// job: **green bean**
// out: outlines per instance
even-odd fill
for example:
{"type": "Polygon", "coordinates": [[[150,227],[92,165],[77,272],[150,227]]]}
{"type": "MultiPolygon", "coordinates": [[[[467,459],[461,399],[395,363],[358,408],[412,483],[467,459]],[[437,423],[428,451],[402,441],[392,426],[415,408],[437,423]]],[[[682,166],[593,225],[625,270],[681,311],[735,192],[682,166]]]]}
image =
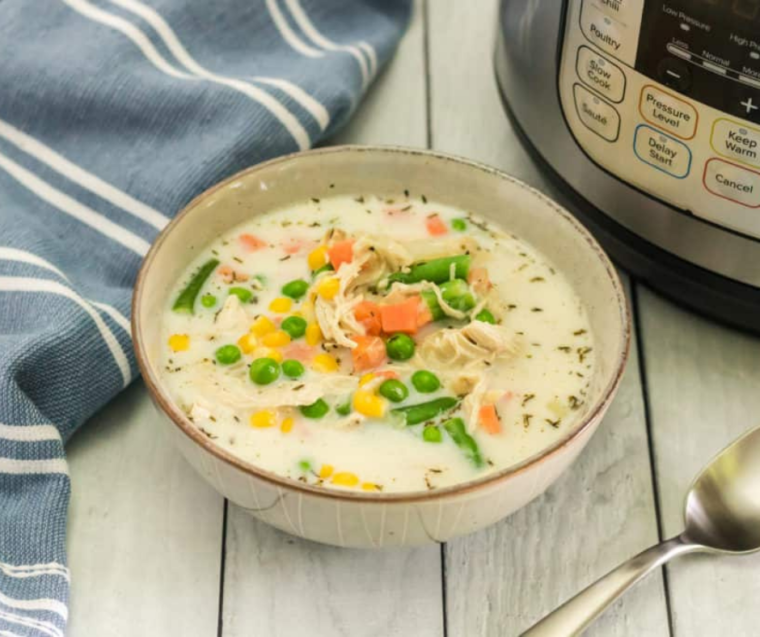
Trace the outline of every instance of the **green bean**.
{"type": "Polygon", "coordinates": [[[193,276],[190,281],[177,298],[173,306],[173,311],[177,312],[193,314],[195,301],[204,283],[219,264],[219,260],[215,259],[211,259],[202,265],[193,276]]]}
{"type": "Polygon", "coordinates": [[[443,423],[443,427],[449,434],[456,445],[463,451],[465,456],[477,467],[483,467],[485,463],[483,459],[476,441],[467,433],[463,419],[458,417],[449,419],[443,423]]]}
{"type": "Polygon", "coordinates": [[[389,283],[398,282],[409,284],[424,281],[429,281],[435,283],[443,283],[451,279],[451,266],[454,265],[454,277],[464,279],[468,276],[470,264],[470,255],[458,255],[451,257],[444,257],[414,264],[410,268],[409,272],[401,272],[395,273],[388,277],[389,283]]]}
{"type": "Polygon", "coordinates": [[[452,409],[458,404],[459,400],[452,397],[442,397],[427,402],[393,409],[392,412],[403,416],[407,425],[415,425],[430,420],[443,413],[452,409]]]}

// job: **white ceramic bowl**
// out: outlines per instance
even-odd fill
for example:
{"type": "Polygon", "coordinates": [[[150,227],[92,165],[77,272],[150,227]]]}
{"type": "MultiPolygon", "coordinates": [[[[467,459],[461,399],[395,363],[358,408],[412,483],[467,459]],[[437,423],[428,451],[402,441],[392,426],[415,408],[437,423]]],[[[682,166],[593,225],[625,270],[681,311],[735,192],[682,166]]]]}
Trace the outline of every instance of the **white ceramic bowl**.
{"type": "Polygon", "coordinates": [[[136,353],[143,378],[171,436],[192,466],[224,496],[265,522],[294,535],[339,546],[364,547],[402,546],[444,541],[480,529],[502,519],[543,492],[573,462],[597,428],[616,391],[627,359],[630,336],[630,319],[622,286],[613,266],[594,239],[569,213],[540,193],[513,178],[481,164],[431,152],[401,148],[349,146],[331,148],[290,155],[252,167],[215,186],[192,201],[161,234],[148,254],[139,275],[133,297],[132,324],[136,353]],[[549,257],[568,278],[588,310],[595,339],[596,369],[583,416],[560,440],[525,461],[471,482],[434,491],[383,494],[330,490],[314,487],[265,471],[222,450],[199,432],[173,403],[162,383],[160,369],[161,333],[160,318],[170,289],[195,254],[221,233],[255,215],[311,197],[364,193],[397,196],[405,189],[483,215],[525,239],[549,257]]]}

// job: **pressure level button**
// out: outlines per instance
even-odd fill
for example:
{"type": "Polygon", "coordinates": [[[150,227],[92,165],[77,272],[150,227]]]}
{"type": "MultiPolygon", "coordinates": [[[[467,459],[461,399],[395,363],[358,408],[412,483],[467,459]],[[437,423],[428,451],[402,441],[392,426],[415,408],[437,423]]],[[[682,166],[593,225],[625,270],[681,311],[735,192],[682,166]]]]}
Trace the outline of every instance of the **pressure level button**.
{"type": "Polygon", "coordinates": [[[692,105],[670,93],[648,84],[642,90],[638,108],[643,118],[651,124],[682,139],[692,139],[696,132],[699,117],[697,111],[692,105]]]}

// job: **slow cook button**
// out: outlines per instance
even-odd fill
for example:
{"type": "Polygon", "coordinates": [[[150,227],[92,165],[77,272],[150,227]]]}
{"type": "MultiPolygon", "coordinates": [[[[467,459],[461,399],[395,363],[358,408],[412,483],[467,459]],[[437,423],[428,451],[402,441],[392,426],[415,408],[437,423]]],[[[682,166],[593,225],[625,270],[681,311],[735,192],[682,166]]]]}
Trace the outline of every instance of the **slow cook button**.
{"type": "Polygon", "coordinates": [[[642,90],[639,105],[639,109],[643,118],[651,124],[682,139],[692,139],[696,132],[698,121],[698,114],[695,108],[687,102],[675,96],[652,85],[647,85],[642,90]]]}
{"type": "Polygon", "coordinates": [[[724,157],[742,162],[755,167],[760,167],[760,130],[725,118],[721,118],[716,120],[713,126],[711,137],[711,144],[714,151],[724,157]]]}
{"type": "Polygon", "coordinates": [[[760,208],[760,173],[715,158],[710,160],[706,163],[703,181],[706,189],[713,194],[750,208],[760,208]]]}
{"type": "Polygon", "coordinates": [[[624,96],[626,81],[623,71],[615,64],[602,55],[594,52],[589,47],[581,46],[578,51],[576,68],[578,75],[582,82],[593,88],[614,102],[621,102],[624,96]]]}
{"type": "Polygon", "coordinates": [[[637,127],[634,140],[634,152],[640,160],[672,176],[681,179],[687,176],[690,170],[691,162],[691,152],[685,144],[649,126],[641,124],[637,127]]]}
{"type": "Polygon", "coordinates": [[[620,124],[620,116],[612,106],[579,84],[574,84],[574,95],[577,112],[582,123],[588,128],[607,141],[614,142],[618,139],[620,124]]]}

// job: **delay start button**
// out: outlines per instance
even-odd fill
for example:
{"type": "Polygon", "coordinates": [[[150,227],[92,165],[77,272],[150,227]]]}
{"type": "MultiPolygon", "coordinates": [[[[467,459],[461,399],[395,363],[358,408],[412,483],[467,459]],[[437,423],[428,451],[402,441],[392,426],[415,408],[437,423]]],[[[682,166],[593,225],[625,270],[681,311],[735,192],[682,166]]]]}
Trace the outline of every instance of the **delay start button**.
{"type": "Polygon", "coordinates": [[[614,107],[578,83],[573,86],[575,102],[578,117],[585,126],[608,142],[614,142],[618,139],[620,126],[620,117],[614,107]]]}
{"type": "Polygon", "coordinates": [[[682,139],[692,139],[696,132],[699,117],[697,111],[692,105],[670,93],[662,90],[652,85],[647,85],[642,90],[638,108],[643,118],[651,124],[682,139]]]}
{"type": "Polygon", "coordinates": [[[586,46],[580,46],[577,54],[576,69],[577,73],[582,82],[594,89],[615,103],[622,101],[625,91],[626,79],[622,70],[603,55],[595,52],[586,46]]]}
{"type": "Polygon", "coordinates": [[[634,139],[634,152],[639,159],[665,173],[679,179],[683,179],[689,174],[692,158],[691,152],[686,145],[672,137],[647,125],[643,124],[637,127],[634,139]]]}
{"type": "Polygon", "coordinates": [[[760,173],[752,171],[737,165],[715,158],[709,160],[706,164],[703,179],[704,186],[710,193],[749,208],[760,208],[760,173]]]}

